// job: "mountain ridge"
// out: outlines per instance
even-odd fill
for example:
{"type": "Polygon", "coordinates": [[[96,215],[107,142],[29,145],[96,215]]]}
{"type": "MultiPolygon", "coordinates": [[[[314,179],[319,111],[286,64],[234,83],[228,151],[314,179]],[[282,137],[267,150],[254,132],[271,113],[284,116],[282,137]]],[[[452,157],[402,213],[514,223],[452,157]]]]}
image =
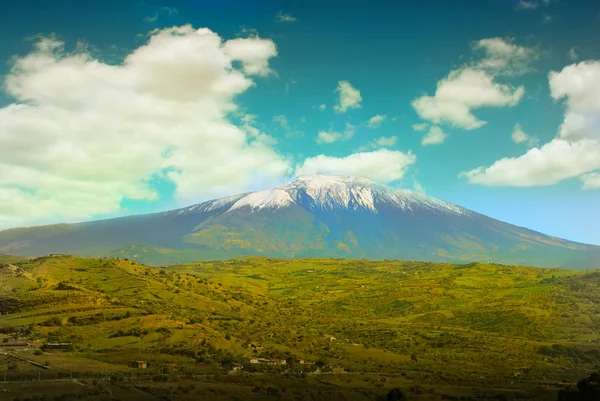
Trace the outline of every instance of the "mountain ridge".
{"type": "Polygon", "coordinates": [[[130,258],[150,264],[174,263],[245,256],[302,257],[320,257],[423,260],[455,262],[492,262],[550,267],[586,268],[599,266],[600,247],[562,239],[500,221],[454,204],[412,191],[392,188],[369,179],[317,174],[297,177],[290,182],[262,191],[250,192],[211,200],[170,211],[72,224],[11,229],[0,232],[0,251],[25,256],[38,256],[48,253],[70,253],[80,256],[117,256],[130,258]]]}

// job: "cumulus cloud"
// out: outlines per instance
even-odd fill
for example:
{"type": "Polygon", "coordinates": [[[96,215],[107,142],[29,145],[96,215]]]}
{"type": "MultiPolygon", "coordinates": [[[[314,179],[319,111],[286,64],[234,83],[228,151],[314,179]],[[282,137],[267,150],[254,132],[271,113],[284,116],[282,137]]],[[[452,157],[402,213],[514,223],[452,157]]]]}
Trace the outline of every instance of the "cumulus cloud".
{"type": "Polygon", "coordinates": [[[579,56],[575,47],[574,47],[570,49],[568,54],[570,59],[573,61],[577,61],[579,58],[579,56]]]}
{"type": "Polygon", "coordinates": [[[541,0],[541,2],[536,0],[519,0],[514,8],[518,11],[527,10],[535,10],[543,6],[547,7],[548,6],[555,2],[557,0],[541,0]]]}
{"type": "Polygon", "coordinates": [[[290,14],[286,14],[281,11],[279,11],[276,16],[276,20],[279,22],[293,22],[297,20],[297,19],[290,14]]]}
{"type": "Polygon", "coordinates": [[[447,135],[440,127],[436,126],[432,126],[427,134],[423,138],[421,142],[423,146],[431,145],[435,145],[443,143],[447,137],[447,135]]]}
{"type": "Polygon", "coordinates": [[[336,175],[345,175],[361,177],[367,177],[377,181],[386,183],[402,179],[410,166],[415,163],[417,159],[415,155],[410,152],[406,153],[384,149],[381,149],[376,151],[368,152],[355,153],[345,157],[333,157],[324,155],[308,158],[301,164],[296,167],[296,175],[300,175],[322,173],[336,175]]]}
{"type": "Polygon", "coordinates": [[[360,103],[362,100],[359,90],[355,88],[347,81],[339,81],[338,86],[335,91],[339,93],[339,99],[338,104],[333,107],[337,112],[344,113],[349,109],[362,107],[360,103]]]}
{"type": "MultiPolygon", "coordinates": [[[[274,116],[272,120],[276,123],[283,129],[284,133],[284,137],[288,138],[298,138],[303,136],[305,134],[300,130],[296,129],[295,127],[291,126],[287,118],[283,115],[277,115],[279,116],[274,116]]],[[[305,122],[305,117],[301,117],[299,122],[305,122]]]]}
{"type": "Polygon", "coordinates": [[[177,15],[179,12],[177,8],[173,7],[163,6],[165,7],[159,7],[154,14],[155,15],[149,16],[144,18],[144,21],[149,22],[155,22],[159,19],[160,15],[164,15],[173,16],[177,15]]]}
{"type": "Polygon", "coordinates": [[[562,139],[555,139],[540,148],[533,148],[522,156],[514,158],[505,158],[497,161],[489,167],[480,167],[471,171],[461,173],[460,176],[467,178],[469,182],[491,186],[516,186],[523,187],[551,185],[568,178],[575,177],[587,172],[600,169],[600,142],[587,139],[571,143],[562,139]]]}
{"type": "Polygon", "coordinates": [[[63,43],[53,38],[40,39],[30,54],[15,59],[4,85],[5,91],[17,102],[0,109],[0,226],[89,218],[93,216],[118,213],[123,199],[154,200],[158,195],[150,183],[154,177],[172,180],[178,199],[204,199],[248,189],[249,181],[260,179],[275,182],[289,172],[289,163],[272,147],[273,139],[253,126],[254,117],[246,116],[238,127],[230,121],[229,115],[236,110],[235,97],[255,85],[249,75],[263,75],[268,69],[268,60],[276,54],[275,45],[269,40],[254,38],[224,42],[215,32],[187,25],[154,31],[146,44],[134,50],[119,65],[107,65],[82,50],[66,54],[63,43]],[[237,60],[242,62],[241,71],[232,63],[237,60]]]}
{"type": "Polygon", "coordinates": [[[485,57],[475,63],[474,67],[484,70],[494,75],[507,75],[509,76],[522,75],[528,72],[532,71],[531,62],[537,59],[538,55],[536,49],[517,45],[514,43],[514,39],[510,38],[493,37],[484,39],[474,42],[472,46],[474,51],[484,51],[485,57]]]}
{"type": "Polygon", "coordinates": [[[397,136],[393,136],[387,137],[383,136],[381,137],[375,138],[372,140],[365,146],[361,148],[361,151],[374,149],[378,149],[386,147],[391,147],[397,144],[397,136]]]}
{"type": "Polygon", "coordinates": [[[436,92],[434,96],[423,96],[414,100],[412,105],[422,119],[438,124],[445,123],[469,130],[477,129],[486,124],[486,122],[478,119],[473,115],[472,110],[484,107],[512,107],[519,103],[525,92],[524,87],[514,88],[508,85],[496,83],[491,75],[482,70],[470,68],[462,68],[453,71],[445,78],[438,83],[436,92]]]}
{"type": "Polygon", "coordinates": [[[373,143],[379,146],[383,147],[390,146],[394,146],[397,142],[397,137],[395,136],[391,136],[389,137],[380,137],[373,140],[373,143]]]}
{"type": "Polygon", "coordinates": [[[582,187],[584,190],[595,189],[600,188],[600,173],[591,173],[580,176],[580,179],[583,185],[582,187]]]}
{"type": "Polygon", "coordinates": [[[244,74],[252,75],[265,76],[273,72],[269,67],[269,59],[278,55],[275,44],[270,40],[262,40],[258,38],[239,38],[230,40],[224,43],[222,47],[223,52],[233,60],[242,62],[244,74]]]}
{"type": "Polygon", "coordinates": [[[320,131],[317,136],[316,142],[320,144],[328,144],[333,143],[338,141],[347,140],[351,138],[355,134],[356,130],[355,131],[355,126],[349,123],[346,123],[346,127],[343,133],[331,130],[327,131],[320,131]]]}
{"type": "Polygon", "coordinates": [[[586,138],[593,138],[600,139],[600,95],[600,61],[587,61],[565,67],[561,72],[550,72],[549,76],[551,95],[555,100],[564,100],[567,108],[564,120],[559,131],[560,138],[571,140],[586,138]]]}
{"type": "Polygon", "coordinates": [[[596,178],[594,171],[600,169],[600,100],[598,96],[600,89],[600,61],[588,61],[568,66],[559,72],[550,72],[549,79],[551,96],[556,100],[563,100],[566,107],[565,116],[556,138],[539,148],[533,148],[520,157],[501,159],[489,167],[482,167],[460,174],[473,183],[494,186],[524,186],[551,185],[568,178],[579,177],[586,189],[595,188],[596,178]]]}
{"type": "Polygon", "coordinates": [[[416,180],[414,180],[413,185],[414,191],[421,194],[426,195],[426,191],[422,184],[421,184],[416,180]]]}
{"type": "Polygon", "coordinates": [[[538,8],[539,8],[539,3],[532,1],[525,0],[521,0],[517,3],[516,8],[518,10],[534,10],[538,8]]]}
{"type": "Polygon", "coordinates": [[[534,145],[538,143],[539,142],[537,138],[534,138],[527,134],[523,129],[521,125],[517,123],[514,127],[512,133],[511,138],[516,144],[526,143],[530,145],[534,145]]]}
{"type": "Polygon", "coordinates": [[[322,144],[327,144],[336,142],[343,139],[345,137],[342,133],[334,131],[320,131],[317,136],[316,141],[317,143],[322,144]]]}
{"type": "Polygon", "coordinates": [[[429,127],[429,124],[427,123],[418,123],[412,125],[412,129],[415,131],[423,132],[424,131],[429,127]]]}
{"type": "Polygon", "coordinates": [[[381,126],[383,122],[387,119],[387,115],[376,115],[374,116],[368,120],[367,125],[370,128],[377,128],[381,126]]]}
{"type": "Polygon", "coordinates": [[[287,118],[283,115],[273,116],[273,121],[279,124],[282,128],[287,129],[291,128],[290,127],[287,118]]]}

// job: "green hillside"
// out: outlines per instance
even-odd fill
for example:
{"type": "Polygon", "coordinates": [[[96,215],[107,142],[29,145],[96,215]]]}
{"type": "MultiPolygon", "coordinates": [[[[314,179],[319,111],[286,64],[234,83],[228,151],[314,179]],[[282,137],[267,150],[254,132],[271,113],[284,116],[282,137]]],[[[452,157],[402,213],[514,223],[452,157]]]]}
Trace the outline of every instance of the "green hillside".
{"type": "MultiPolygon", "coordinates": [[[[295,260],[252,258],[151,268],[132,261],[113,259],[87,259],[59,256],[33,259],[0,259],[0,327],[5,334],[36,344],[26,358],[50,366],[41,375],[92,377],[100,372],[121,381],[123,388],[143,387],[154,395],[178,387],[178,400],[210,399],[207,388],[218,388],[223,399],[245,391],[248,399],[279,395],[277,399],[311,399],[313,392],[344,394],[342,399],[375,399],[398,386],[415,399],[503,394],[537,395],[554,399],[561,382],[573,382],[600,366],[600,273],[486,264],[460,265],[416,262],[315,259],[295,260]],[[260,366],[236,375],[224,375],[242,356],[288,361],[285,366],[260,366]],[[74,348],[71,352],[34,352],[46,342],[70,342],[74,348]],[[128,366],[136,360],[148,361],[148,370],[128,366]],[[308,374],[318,366],[322,374],[308,374]],[[315,365],[300,364],[299,360],[310,361],[315,365]],[[193,377],[196,388],[189,387],[193,377]]],[[[37,377],[40,369],[17,359],[3,367],[10,379],[37,377]]]]}

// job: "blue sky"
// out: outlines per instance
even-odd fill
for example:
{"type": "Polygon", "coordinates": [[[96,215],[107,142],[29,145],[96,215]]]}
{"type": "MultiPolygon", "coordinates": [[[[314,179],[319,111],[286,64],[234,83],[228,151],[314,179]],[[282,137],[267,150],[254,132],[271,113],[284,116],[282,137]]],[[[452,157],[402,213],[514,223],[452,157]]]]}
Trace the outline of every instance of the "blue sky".
{"type": "Polygon", "coordinates": [[[0,103],[0,228],[160,211],[222,195],[270,187],[300,172],[319,171],[366,175],[400,188],[416,189],[498,219],[568,239],[600,245],[600,216],[599,147],[600,88],[600,5],[597,1],[563,0],[367,1],[243,1],[239,0],[56,2],[26,0],[0,5],[2,75],[6,80],[0,103]],[[201,83],[219,75],[228,86],[237,83],[227,68],[212,63],[223,54],[247,81],[237,89],[205,92],[201,83]],[[224,47],[194,40],[198,28],[208,28],[224,47]],[[518,144],[511,136],[518,126],[525,133],[518,144]],[[385,115],[379,126],[368,127],[369,119],[385,115]],[[164,29],[191,25],[176,35],[164,29]],[[436,88],[446,79],[445,92],[436,95],[436,88]],[[149,77],[147,81],[127,84],[138,77],[149,77]],[[433,143],[423,145],[423,138],[429,133],[433,143]],[[548,74],[553,70],[557,75],[551,84],[548,74]],[[414,124],[427,124],[421,132],[414,124]],[[425,97],[420,106],[414,100],[425,97]]]}

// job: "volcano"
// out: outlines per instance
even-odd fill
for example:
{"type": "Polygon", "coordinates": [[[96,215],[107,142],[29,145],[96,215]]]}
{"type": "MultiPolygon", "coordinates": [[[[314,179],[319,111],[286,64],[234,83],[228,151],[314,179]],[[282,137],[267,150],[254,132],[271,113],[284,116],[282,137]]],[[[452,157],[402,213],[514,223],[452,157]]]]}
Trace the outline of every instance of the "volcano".
{"type": "Polygon", "coordinates": [[[249,256],[297,258],[398,259],[459,263],[482,262],[582,269],[600,267],[600,247],[568,241],[497,220],[448,202],[408,190],[401,190],[377,183],[369,179],[318,174],[298,177],[287,183],[268,190],[248,193],[212,200],[172,211],[89,222],[0,230],[0,252],[23,256],[40,256],[52,253],[65,253],[80,256],[114,256],[133,259],[151,265],[158,265],[249,256]]]}

